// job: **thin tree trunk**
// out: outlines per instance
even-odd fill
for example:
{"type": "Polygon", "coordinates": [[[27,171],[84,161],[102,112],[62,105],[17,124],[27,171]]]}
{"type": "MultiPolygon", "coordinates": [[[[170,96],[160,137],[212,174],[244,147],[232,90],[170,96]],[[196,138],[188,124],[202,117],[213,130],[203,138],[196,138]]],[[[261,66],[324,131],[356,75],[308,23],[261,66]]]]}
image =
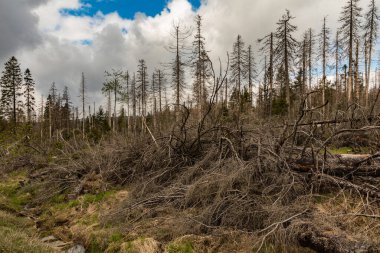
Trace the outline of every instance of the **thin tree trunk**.
{"type": "Polygon", "coordinates": [[[284,38],[285,46],[284,46],[285,72],[286,76],[285,77],[285,85],[286,97],[286,101],[288,105],[288,115],[290,115],[290,107],[291,109],[290,100],[290,89],[289,70],[289,62],[287,38],[287,23],[288,21],[285,22],[285,27],[284,32],[285,30],[284,38]]]}
{"type": "Polygon", "coordinates": [[[335,54],[335,90],[336,88],[335,97],[335,110],[336,108],[337,110],[339,101],[341,88],[339,84],[339,36],[338,38],[339,34],[340,33],[336,32],[336,37],[335,54]]]}
{"type": "Polygon", "coordinates": [[[84,74],[82,71],[82,75],[81,90],[82,106],[82,135],[84,139],[85,133],[85,79],[84,74]]]}
{"type": "MultiPolygon", "coordinates": [[[[312,31],[310,27],[309,32],[309,48],[308,46],[309,52],[308,62],[309,80],[308,79],[309,83],[308,91],[310,92],[312,89],[312,45],[312,31]]],[[[310,95],[309,97],[309,107],[311,108],[312,101],[312,97],[310,95]]]]}
{"type": "Polygon", "coordinates": [[[115,79],[114,84],[115,88],[114,86],[114,119],[113,128],[113,132],[116,132],[117,116],[117,95],[118,81],[119,80],[115,79]]]}
{"type": "Polygon", "coordinates": [[[270,88],[269,95],[269,115],[270,117],[272,116],[272,112],[273,94],[273,51],[274,53],[273,44],[273,33],[271,33],[270,36],[270,47],[269,72],[269,83],[270,85],[269,90],[270,88]]]}
{"type": "Polygon", "coordinates": [[[360,102],[360,92],[359,75],[359,40],[357,40],[356,43],[356,53],[355,70],[355,102],[358,103],[360,102]]]}
{"type": "MultiPolygon", "coordinates": [[[[322,83],[323,87],[322,88],[322,104],[325,104],[326,98],[325,89],[326,91],[326,51],[327,43],[326,24],[326,18],[324,18],[323,39],[323,53],[322,57],[323,65],[323,74],[322,83]]],[[[326,116],[326,112],[325,107],[326,109],[325,105],[322,110],[323,112],[323,118],[327,117],[326,116]]]]}
{"type": "Polygon", "coordinates": [[[351,1],[350,19],[350,23],[349,42],[349,63],[348,78],[347,97],[348,105],[350,105],[352,101],[352,96],[353,82],[352,77],[353,71],[352,73],[353,57],[353,7],[352,0],[351,1]]]}

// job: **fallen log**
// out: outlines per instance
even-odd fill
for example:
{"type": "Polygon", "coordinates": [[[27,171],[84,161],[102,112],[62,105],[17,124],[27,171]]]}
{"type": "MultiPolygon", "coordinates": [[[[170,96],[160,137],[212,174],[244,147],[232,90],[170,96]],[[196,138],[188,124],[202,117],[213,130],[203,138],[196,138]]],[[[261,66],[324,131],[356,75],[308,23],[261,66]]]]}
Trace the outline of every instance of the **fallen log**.
{"type": "Polygon", "coordinates": [[[290,168],[294,171],[304,173],[315,172],[319,172],[333,176],[344,177],[360,176],[365,177],[380,177],[380,164],[366,165],[355,166],[354,164],[348,165],[332,163],[326,163],[323,167],[319,161],[319,166],[316,170],[314,164],[309,164],[293,162],[289,164],[290,168]]]}
{"type": "Polygon", "coordinates": [[[380,200],[380,191],[368,187],[355,184],[341,178],[335,177],[325,174],[318,173],[317,176],[318,177],[333,184],[339,185],[341,187],[353,189],[360,193],[373,198],[380,200]]]}
{"type": "Polygon", "coordinates": [[[300,226],[299,227],[299,232],[297,236],[299,242],[302,246],[310,248],[318,252],[323,253],[338,253],[361,252],[371,252],[372,248],[371,243],[365,241],[365,240],[349,236],[343,231],[339,229],[325,226],[319,227],[310,222],[304,222],[296,225],[300,226]]]}

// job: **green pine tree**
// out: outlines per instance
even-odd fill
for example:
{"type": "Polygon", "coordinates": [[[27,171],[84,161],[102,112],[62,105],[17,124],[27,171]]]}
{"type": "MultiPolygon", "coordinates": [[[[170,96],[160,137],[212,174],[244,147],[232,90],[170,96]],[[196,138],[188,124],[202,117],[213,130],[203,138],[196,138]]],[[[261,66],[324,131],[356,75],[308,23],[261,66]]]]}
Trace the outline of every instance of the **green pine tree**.
{"type": "Polygon", "coordinates": [[[32,114],[34,113],[35,109],[35,83],[32,77],[31,73],[29,69],[26,69],[25,73],[24,74],[24,90],[25,106],[27,114],[27,121],[29,124],[32,120],[32,114]]]}
{"type": "Polygon", "coordinates": [[[2,74],[3,74],[0,80],[2,90],[1,101],[1,114],[6,118],[13,122],[14,128],[14,133],[17,125],[17,115],[18,111],[22,108],[22,102],[20,98],[22,94],[22,76],[20,66],[16,58],[13,55],[5,64],[5,69],[2,74]]]}

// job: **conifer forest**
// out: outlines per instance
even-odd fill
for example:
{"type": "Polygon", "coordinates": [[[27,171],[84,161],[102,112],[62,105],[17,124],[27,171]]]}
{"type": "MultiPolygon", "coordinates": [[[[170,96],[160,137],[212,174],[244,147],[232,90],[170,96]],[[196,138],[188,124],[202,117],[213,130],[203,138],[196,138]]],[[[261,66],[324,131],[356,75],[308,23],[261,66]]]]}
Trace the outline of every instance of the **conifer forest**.
{"type": "MultiPolygon", "coordinates": [[[[286,8],[271,24],[273,31],[264,34],[254,32],[255,23],[239,25],[251,27],[255,40],[246,40],[244,34],[227,34],[233,43],[222,49],[225,53],[216,57],[212,53],[208,16],[194,11],[190,27],[179,21],[171,19],[164,59],[171,59],[155,65],[141,55],[125,66],[102,69],[102,86],[95,90],[89,73],[77,67],[77,83],[70,85],[53,80],[48,83],[39,83],[40,66],[35,73],[33,61],[17,55],[7,57],[0,68],[0,252],[8,253],[61,252],[74,253],[97,252],[177,253],[230,252],[283,253],[320,252],[327,253],[380,252],[380,81],[379,0],[330,0],[340,4],[339,16],[328,16],[318,10],[318,29],[299,30],[299,15],[286,8]]],[[[79,47],[93,46],[89,41],[79,47]]],[[[142,43],[133,47],[150,46],[142,43]]]]}

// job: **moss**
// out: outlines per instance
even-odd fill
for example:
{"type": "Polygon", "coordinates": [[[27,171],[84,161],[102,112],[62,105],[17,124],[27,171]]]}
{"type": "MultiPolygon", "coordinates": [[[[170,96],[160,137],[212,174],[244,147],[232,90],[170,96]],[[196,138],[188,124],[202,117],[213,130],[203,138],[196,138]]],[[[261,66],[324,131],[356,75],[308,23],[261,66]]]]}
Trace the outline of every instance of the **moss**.
{"type": "Polygon", "coordinates": [[[80,201],[76,199],[74,200],[70,200],[67,204],[68,207],[72,208],[80,205],[80,201]]]}
{"type": "Polygon", "coordinates": [[[341,147],[339,148],[335,148],[329,149],[329,152],[332,154],[351,154],[353,153],[353,149],[350,147],[341,147]]]}
{"type": "Polygon", "coordinates": [[[169,253],[193,253],[194,251],[193,247],[191,243],[192,242],[187,241],[187,242],[179,244],[173,243],[169,244],[167,248],[168,252],[169,253]]]}
{"type": "Polygon", "coordinates": [[[105,191],[107,192],[102,192],[98,194],[86,194],[82,196],[83,202],[86,205],[92,203],[98,203],[106,199],[115,193],[114,191],[105,191]]]}
{"type": "Polygon", "coordinates": [[[80,219],[79,222],[80,224],[85,225],[91,225],[96,224],[100,221],[99,220],[98,214],[94,213],[96,214],[87,215],[80,219]]]}
{"type": "Polygon", "coordinates": [[[92,253],[103,253],[105,249],[105,247],[100,245],[101,244],[96,241],[97,240],[92,240],[89,246],[89,247],[88,251],[92,253]]]}
{"type": "Polygon", "coordinates": [[[97,194],[86,194],[77,199],[66,201],[66,195],[64,194],[60,194],[55,196],[50,200],[51,206],[52,209],[57,210],[63,210],[76,207],[82,205],[84,206],[82,207],[88,207],[89,205],[90,204],[97,203],[101,202],[105,200],[113,194],[114,194],[114,191],[108,191],[97,194]]]}
{"type": "Polygon", "coordinates": [[[109,239],[109,242],[118,242],[122,241],[124,237],[121,233],[117,232],[113,234],[112,234],[109,239]]]}
{"type": "Polygon", "coordinates": [[[19,183],[22,179],[21,177],[15,176],[15,177],[0,183],[0,204],[1,204],[9,208],[17,210],[21,210],[32,198],[32,194],[30,192],[26,191],[20,187],[19,183]]]}
{"type": "Polygon", "coordinates": [[[51,210],[57,211],[61,211],[65,210],[78,206],[80,204],[78,200],[72,200],[68,202],[58,203],[56,204],[51,206],[51,210]]]}

